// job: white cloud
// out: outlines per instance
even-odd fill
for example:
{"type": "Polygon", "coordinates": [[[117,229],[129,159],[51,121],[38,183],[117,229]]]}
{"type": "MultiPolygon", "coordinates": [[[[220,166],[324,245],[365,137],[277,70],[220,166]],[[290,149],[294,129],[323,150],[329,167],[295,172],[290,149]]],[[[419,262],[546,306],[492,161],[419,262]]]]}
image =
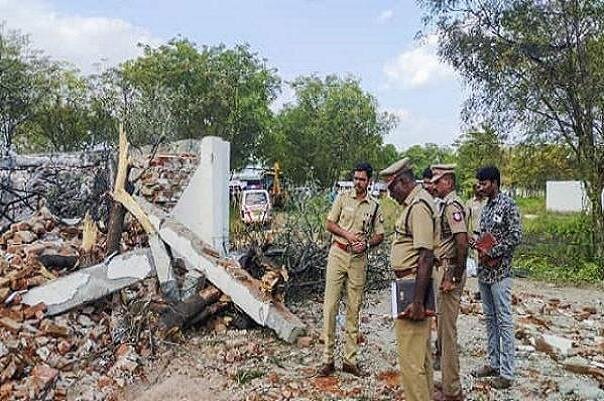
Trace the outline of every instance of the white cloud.
{"type": "Polygon", "coordinates": [[[391,20],[394,14],[393,10],[389,9],[388,10],[384,10],[380,15],[376,17],[376,20],[377,22],[382,24],[387,22],[391,20]]]}
{"type": "Polygon", "coordinates": [[[438,37],[434,36],[430,36],[421,43],[416,45],[412,48],[399,54],[395,59],[389,61],[384,65],[383,70],[387,78],[389,83],[406,88],[418,88],[455,78],[456,74],[452,67],[440,61],[436,53],[438,37]]]}
{"type": "Polygon", "coordinates": [[[385,142],[394,144],[399,150],[403,150],[409,147],[417,144],[434,143],[440,145],[448,145],[452,144],[459,134],[460,130],[457,122],[453,119],[441,118],[443,119],[434,119],[403,108],[385,109],[399,118],[397,127],[388,135],[384,138],[385,142]]]}
{"type": "Polygon", "coordinates": [[[18,29],[22,32],[30,35],[33,47],[41,49],[54,59],[68,61],[86,73],[95,72],[97,63],[102,68],[113,66],[127,59],[141,54],[141,49],[137,47],[138,42],[155,45],[161,42],[153,36],[149,30],[118,18],[90,17],[63,14],[58,12],[46,0],[0,0],[0,20],[4,20],[9,29],[18,29]]]}

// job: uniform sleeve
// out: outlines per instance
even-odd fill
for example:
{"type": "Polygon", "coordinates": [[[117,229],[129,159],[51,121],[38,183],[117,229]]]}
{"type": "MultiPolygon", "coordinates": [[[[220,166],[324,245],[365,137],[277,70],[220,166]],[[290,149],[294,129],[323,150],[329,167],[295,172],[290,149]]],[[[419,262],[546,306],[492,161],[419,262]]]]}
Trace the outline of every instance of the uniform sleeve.
{"type": "Polygon", "coordinates": [[[327,220],[329,220],[335,223],[337,223],[339,220],[342,209],[342,196],[340,193],[336,198],[327,216],[327,220]]]}
{"type": "Polygon", "coordinates": [[[506,215],[507,229],[504,233],[504,236],[498,244],[493,247],[489,253],[490,257],[496,258],[505,255],[511,255],[522,240],[522,231],[520,214],[516,205],[512,203],[509,205],[508,212],[506,215]]]}
{"type": "Polygon", "coordinates": [[[434,224],[431,211],[423,204],[419,203],[414,206],[411,211],[411,219],[410,223],[413,236],[413,249],[421,249],[434,250],[434,224]]]}
{"type": "Polygon", "coordinates": [[[374,226],[374,234],[379,234],[377,235],[383,234],[385,233],[384,224],[384,219],[381,206],[378,202],[377,207],[376,216],[374,226]]]}
{"type": "Polygon", "coordinates": [[[453,203],[446,206],[445,214],[448,222],[451,229],[452,234],[463,233],[467,233],[468,231],[466,224],[464,213],[466,212],[457,204],[453,203]]]}

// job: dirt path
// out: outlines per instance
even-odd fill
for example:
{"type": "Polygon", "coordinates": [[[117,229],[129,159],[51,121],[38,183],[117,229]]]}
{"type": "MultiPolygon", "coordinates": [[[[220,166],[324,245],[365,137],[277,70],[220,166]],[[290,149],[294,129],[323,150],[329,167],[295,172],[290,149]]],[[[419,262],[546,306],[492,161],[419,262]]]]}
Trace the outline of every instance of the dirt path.
{"type": "MultiPolygon", "coordinates": [[[[321,321],[321,304],[318,300],[306,302],[292,309],[307,323],[310,330],[310,344],[287,345],[281,342],[265,330],[231,331],[221,334],[202,332],[190,333],[185,345],[175,345],[155,364],[146,368],[146,380],[127,387],[118,395],[118,399],[133,401],[152,400],[316,400],[380,400],[403,399],[398,385],[395,341],[389,313],[389,295],[387,291],[368,295],[367,304],[362,313],[361,331],[363,339],[361,364],[371,375],[361,379],[339,372],[332,378],[321,379],[312,377],[321,355],[321,345],[318,340],[321,321]]],[[[582,362],[597,368],[604,368],[604,325],[602,317],[604,294],[603,290],[562,287],[525,280],[516,280],[515,285],[518,359],[517,364],[518,379],[511,390],[499,392],[491,389],[487,382],[473,380],[468,372],[485,361],[485,330],[479,303],[472,299],[477,282],[472,278],[468,283],[462,306],[464,312],[459,318],[459,337],[463,382],[467,399],[482,400],[579,400],[604,399],[604,394],[593,377],[570,373],[563,364],[582,362]],[[552,356],[534,349],[534,342],[543,334],[552,334],[573,340],[573,346],[566,356],[555,350],[552,356]]]]}

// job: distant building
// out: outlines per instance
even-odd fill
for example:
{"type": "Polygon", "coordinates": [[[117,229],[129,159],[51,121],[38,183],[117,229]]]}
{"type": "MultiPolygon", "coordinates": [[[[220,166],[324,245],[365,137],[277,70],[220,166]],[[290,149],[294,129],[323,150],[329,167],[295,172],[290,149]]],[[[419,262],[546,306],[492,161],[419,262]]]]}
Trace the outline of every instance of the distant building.
{"type": "MultiPolygon", "coordinates": [[[[578,212],[590,209],[589,208],[590,202],[586,192],[584,183],[580,181],[547,181],[546,186],[546,210],[556,212],[578,212]]],[[[604,190],[602,196],[602,203],[604,206],[604,190]]]]}

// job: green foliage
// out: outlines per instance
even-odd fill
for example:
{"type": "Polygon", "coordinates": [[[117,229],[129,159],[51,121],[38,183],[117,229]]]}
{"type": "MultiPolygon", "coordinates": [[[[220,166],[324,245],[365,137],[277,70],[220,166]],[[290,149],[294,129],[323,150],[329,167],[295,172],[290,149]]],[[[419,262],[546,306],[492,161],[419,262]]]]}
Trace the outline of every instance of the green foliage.
{"type": "Polygon", "coordinates": [[[547,181],[552,180],[568,180],[577,178],[577,172],[574,161],[574,156],[570,148],[566,146],[553,144],[538,144],[522,144],[513,148],[509,155],[507,170],[508,182],[509,186],[522,188],[531,191],[544,191],[547,181]]]}
{"type": "Polygon", "coordinates": [[[432,143],[428,143],[424,145],[414,145],[402,152],[402,157],[406,157],[410,159],[414,167],[414,171],[417,177],[419,178],[424,170],[434,164],[449,163],[455,163],[455,156],[453,151],[450,147],[440,146],[432,143]]]}
{"type": "Polygon", "coordinates": [[[535,277],[548,280],[574,282],[599,282],[604,276],[604,261],[600,261],[594,255],[591,234],[591,223],[588,216],[580,213],[567,214],[549,213],[545,211],[543,198],[522,198],[517,201],[524,217],[523,222],[524,239],[516,254],[514,261],[515,265],[529,271],[535,277]]]}
{"type": "Polygon", "coordinates": [[[48,93],[50,88],[50,78],[57,66],[46,59],[41,53],[30,48],[29,39],[18,31],[7,30],[2,22],[0,24],[0,122],[0,149],[8,150],[13,146],[16,136],[27,134],[27,130],[24,129],[27,123],[31,122],[48,93]]]}
{"type": "Polygon", "coordinates": [[[530,0],[420,0],[426,12],[425,20],[430,28],[435,28],[440,37],[439,54],[459,72],[466,82],[471,92],[464,113],[467,122],[487,121],[503,133],[521,133],[526,138],[554,143],[563,143],[573,152],[580,177],[586,182],[587,193],[591,202],[592,242],[595,252],[604,258],[604,212],[600,199],[604,184],[604,121],[602,117],[604,111],[604,2],[591,0],[554,0],[550,1],[530,0]]]}
{"type": "MultiPolygon", "coordinates": [[[[485,129],[476,131],[471,131],[461,135],[455,142],[457,165],[457,183],[463,193],[468,194],[472,194],[472,186],[475,181],[476,171],[481,167],[487,165],[496,165],[505,173],[504,162],[504,150],[503,143],[505,138],[489,127],[485,127],[485,129]]],[[[504,179],[507,176],[503,174],[504,179]]]]}
{"type": "Polygon", "coordinates": [[[174,121],[174,131],[170,139],[200,138],[206,135],[219,136],[231,142],[232,161],[235,168],[245,164],[249,158],[258,152],[257,146],[263,133],[270,129],[272,116],[269,106],[279,91],[280,81],[274,70],[266,67],[266,62],[250,49],[249,45],[238,45],[231,49],[222,46],[204,46],[199,48],[187,39],[178,38],[156,48],[145,46],[143,56],[123,64],[121,72],[126,83],[150,106],[163,104],[174,121]]]}
{"type": "Polygon", "coordinates": [[[378,166],[382,166],[396,158],[396,150],[391,147],[383,148],[383,136],[390,130],[394,123],[394,117],[386,113],[378,112],[377,102],[373,96],[363,91],[358,81],[352,78],[339,78],[335,76],[328,76],[323,79],[315,76],[297,78],[291,85],[296,94],[296,102],[285,106],[279,115],[269,141],[272,145],[267,151],[267,159],[281,163],[286,176],[294,183],[301,184],[316,178],[322,187],[330,187],[337,178],[343,178],[357,162],[368,161],[378,166]]]}
{"type": "Polygon", "coordinates": [[[234,378],[236,382],[240,385],[244,385],[252,381],[257,378],[259,378],[265,375],[265,372],[257,369],[247,369],[241,368],[235,373],[234,378]]]}

